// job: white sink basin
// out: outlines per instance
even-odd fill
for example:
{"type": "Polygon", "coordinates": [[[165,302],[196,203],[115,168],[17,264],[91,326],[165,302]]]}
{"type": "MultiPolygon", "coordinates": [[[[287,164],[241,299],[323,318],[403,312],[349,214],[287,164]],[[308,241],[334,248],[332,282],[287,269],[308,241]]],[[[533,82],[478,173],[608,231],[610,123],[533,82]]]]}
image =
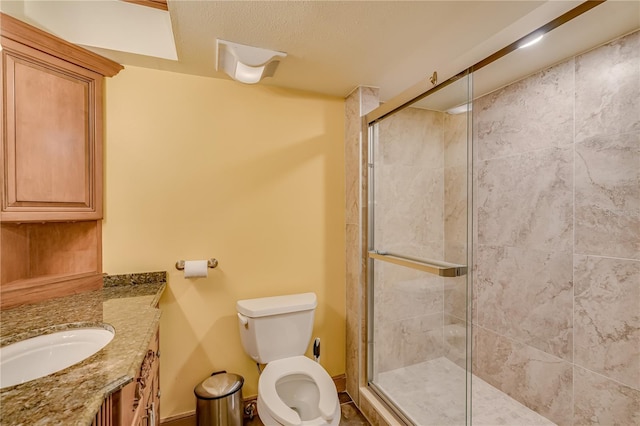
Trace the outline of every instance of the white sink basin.
{"type": "Polygon", "coordinates": [[[82,361],[99,351],[113,339],[114,331],[98,327],[75,328],[23,340],[0,348],[0,389],[29,381],[52,374],[82,361]]]}

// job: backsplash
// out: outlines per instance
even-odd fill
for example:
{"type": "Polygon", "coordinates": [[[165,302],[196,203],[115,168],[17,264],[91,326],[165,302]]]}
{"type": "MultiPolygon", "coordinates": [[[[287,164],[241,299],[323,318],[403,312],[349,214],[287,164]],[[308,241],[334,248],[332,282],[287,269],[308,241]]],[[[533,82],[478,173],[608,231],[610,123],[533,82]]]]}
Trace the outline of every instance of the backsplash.
{"type": "Polygon", "coordinates": [[[166,271],[159,271],[157,272],[131,273],[129,274],[104,275],[103,282],[104,287],[122,286],[131,285],[161,283],[166,283],[166,278],[167,274],[166,271]]]}

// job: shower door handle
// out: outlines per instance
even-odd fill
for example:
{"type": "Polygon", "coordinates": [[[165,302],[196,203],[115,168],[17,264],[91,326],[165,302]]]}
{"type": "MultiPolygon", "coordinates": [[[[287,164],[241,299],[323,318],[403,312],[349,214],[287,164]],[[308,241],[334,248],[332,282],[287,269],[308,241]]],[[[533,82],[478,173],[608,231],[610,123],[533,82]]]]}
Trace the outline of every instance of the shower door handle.
{"type": "Polygon", "coordinates": [[[369,251],[368,254],[369,258],[383,261],[433,274],[444,277],[455,277],[467,275],[467,269],[466,265],[462,265],[430,260],[417,259],[378,251],[369,251]]]}

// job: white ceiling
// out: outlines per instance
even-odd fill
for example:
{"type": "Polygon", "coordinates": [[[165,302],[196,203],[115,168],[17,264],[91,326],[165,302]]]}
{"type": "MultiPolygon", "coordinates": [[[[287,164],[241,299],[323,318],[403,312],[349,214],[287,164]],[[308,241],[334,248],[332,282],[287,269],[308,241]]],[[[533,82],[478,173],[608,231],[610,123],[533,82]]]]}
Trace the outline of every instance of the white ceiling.
{"type": "Polygon", "coordinates": [[[469,97],[477,98],[513,82],[579,54],[640,28],[640,1],[608,1],[547,33],[539,43],[527,48],[517,49],[502,58],[475,72],[472,80],[473,94],[469,94],[466,85],[466,81],[462,79],[413,105],[422,108],[443,111],[468,102],[469,97]]]}
{"type": "MultiPolygon", "coordinates": [[[[379,87],[381,100],[386,101],[408,89],[414,91],[437,69],[441,81],[453,75],[530,32],[577,5],[580,1],[245,1],[215,1],[169,0],[168,5],[178,61],[169,60],[95,47],[88,47],[125,65],[140,66],[219,78],[229,78],[225,73],[215,71],[216,38],[288,53],[274,76],[259,83],[343,97],[360,84],[379,87]]],[[[36,24],[35,19],[19,15],[27,8],[6,8],[2,10],[36,24]]],[[[599,32],[597,26],[577,28],[584,33],[599,32]]],[[[48,7],[64,1],[47,0],[48,7]]],[[[128,7],[151,9],[128,3],[128,7]]],[[[617,3],[640,4],[638,0],[617,3]]],[[[145,22],[139,22],[140,28],[145,29],[145,22]]]]}

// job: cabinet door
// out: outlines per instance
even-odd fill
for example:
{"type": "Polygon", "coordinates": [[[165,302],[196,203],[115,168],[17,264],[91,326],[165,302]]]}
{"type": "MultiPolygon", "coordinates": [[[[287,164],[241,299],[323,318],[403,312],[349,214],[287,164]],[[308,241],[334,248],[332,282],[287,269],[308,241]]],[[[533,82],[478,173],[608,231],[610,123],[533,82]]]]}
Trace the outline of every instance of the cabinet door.
{"type": "Polygon", "coordinates": [[[5,221],[88,220],[102,218],[102,76],[96,73],[15,42],[2,38],[2,88],[4,93],[3,112],[3,173],[5,180],[3,187],[1,219],[5,221]]]}

